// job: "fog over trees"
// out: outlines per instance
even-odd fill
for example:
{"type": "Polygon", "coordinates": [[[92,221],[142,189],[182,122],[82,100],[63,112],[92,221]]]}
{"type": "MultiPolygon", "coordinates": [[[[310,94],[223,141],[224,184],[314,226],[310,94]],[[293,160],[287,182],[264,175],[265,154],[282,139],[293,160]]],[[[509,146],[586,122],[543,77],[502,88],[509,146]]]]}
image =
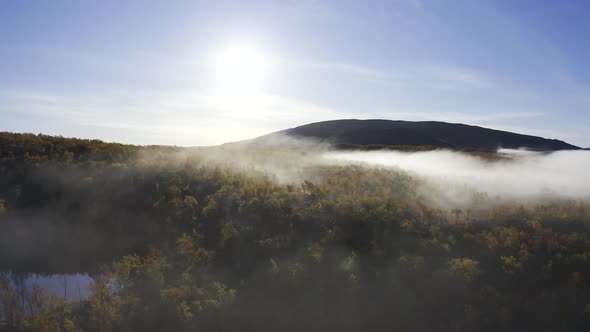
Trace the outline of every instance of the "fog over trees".
{"type": "Polygon", "coordinates": [[[144,147],[40,135],[0,133],[0,271],[0,330],[15,331],[387,331],[587,331],[590,327],[590,204],[587,176],[580,167],[588,159],[587,152],[526,153],[513,151],[461,153],[446,151],[334,151],[324,145],[305,142],[287,146],[227,146],[208,148],[144,147]],[[22,279],[31,274],[64,274],[87,273],[94,278],[86,297],[73,300],[41,287],[23,288],[22,279]]]}

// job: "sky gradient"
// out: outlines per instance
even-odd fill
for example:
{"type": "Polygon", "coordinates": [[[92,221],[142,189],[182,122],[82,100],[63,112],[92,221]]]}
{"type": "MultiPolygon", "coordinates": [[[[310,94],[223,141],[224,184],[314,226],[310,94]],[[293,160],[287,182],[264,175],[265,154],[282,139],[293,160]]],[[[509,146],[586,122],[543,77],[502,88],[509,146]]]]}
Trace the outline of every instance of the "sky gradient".
{"type": "Polygon", "coordinates": [[[137,144],[209,145],[249,138],[309,122],[345,118],[376,118],[400,120],[432,120],[465,123],[565,140],[573,144],[590,148],[590,43],[586,40],[590,29],[590,1],[439,1],[417,0],[379,1],[89,1],[54,0],[50,1],[0,0],[0,131],[27,132],[100,139],[137,144]],[[235,45],[246,45],[258,51],[267,61],[267,73],[256,95],[226,95],[215,68],[215,55],[235,45]]]}

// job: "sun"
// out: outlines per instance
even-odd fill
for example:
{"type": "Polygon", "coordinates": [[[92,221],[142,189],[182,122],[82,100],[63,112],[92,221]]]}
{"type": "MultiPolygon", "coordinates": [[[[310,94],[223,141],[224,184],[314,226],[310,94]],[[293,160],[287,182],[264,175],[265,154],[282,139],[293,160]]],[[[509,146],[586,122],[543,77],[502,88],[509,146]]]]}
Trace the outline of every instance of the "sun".
{"type": "Polygon", "coordinates": [[[251,46],[236,46],[227,49],[220,53],[216,58],[215,67],[221,88],[223,92],[233,94],[249,94],[260,90],[268,72],[268,61],[264,54],[251,46]]]}

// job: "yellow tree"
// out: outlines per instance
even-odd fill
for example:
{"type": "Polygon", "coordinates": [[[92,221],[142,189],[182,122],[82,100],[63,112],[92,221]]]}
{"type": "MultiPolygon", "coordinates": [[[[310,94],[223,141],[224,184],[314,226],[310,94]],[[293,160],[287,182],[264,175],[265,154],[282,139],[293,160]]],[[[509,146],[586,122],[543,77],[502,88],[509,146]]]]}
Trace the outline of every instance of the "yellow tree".
{"type": "Polygon", "coordinates": [[[112,331],[117,324],[120,318],[119,314],[121,305],[121,301],[118,295],[113,290],[111,286],[112,278],[108,275],[103,275],[95,279],[94,283],[90,285],[90,295],[88,299],[90,306],[90,325],[92,329],[99,332],[106,331],[112,331]]]}

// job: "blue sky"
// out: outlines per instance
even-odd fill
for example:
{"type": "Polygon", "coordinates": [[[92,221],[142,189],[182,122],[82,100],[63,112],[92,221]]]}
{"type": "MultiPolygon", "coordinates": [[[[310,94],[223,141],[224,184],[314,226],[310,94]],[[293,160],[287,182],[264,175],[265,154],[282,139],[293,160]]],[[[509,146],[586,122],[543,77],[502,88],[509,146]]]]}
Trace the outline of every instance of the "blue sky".
{"type": "Polygon", "coordinates": [[[0,130],[92,138],[138,144],[210,145],[247,138],[315,121],[343,118],[374,118],[460,122],[560,139],[582,146],[590,146],[590,44],[586,41],[590,28],[590,1],[441,1],[413,0],[365,1],[146,1],[0,0],[0,130]],[[265,76],[255,94],[227,94],[219,80],[218,55],[237,45],[249,47],[265,58],[265,76]]]}

